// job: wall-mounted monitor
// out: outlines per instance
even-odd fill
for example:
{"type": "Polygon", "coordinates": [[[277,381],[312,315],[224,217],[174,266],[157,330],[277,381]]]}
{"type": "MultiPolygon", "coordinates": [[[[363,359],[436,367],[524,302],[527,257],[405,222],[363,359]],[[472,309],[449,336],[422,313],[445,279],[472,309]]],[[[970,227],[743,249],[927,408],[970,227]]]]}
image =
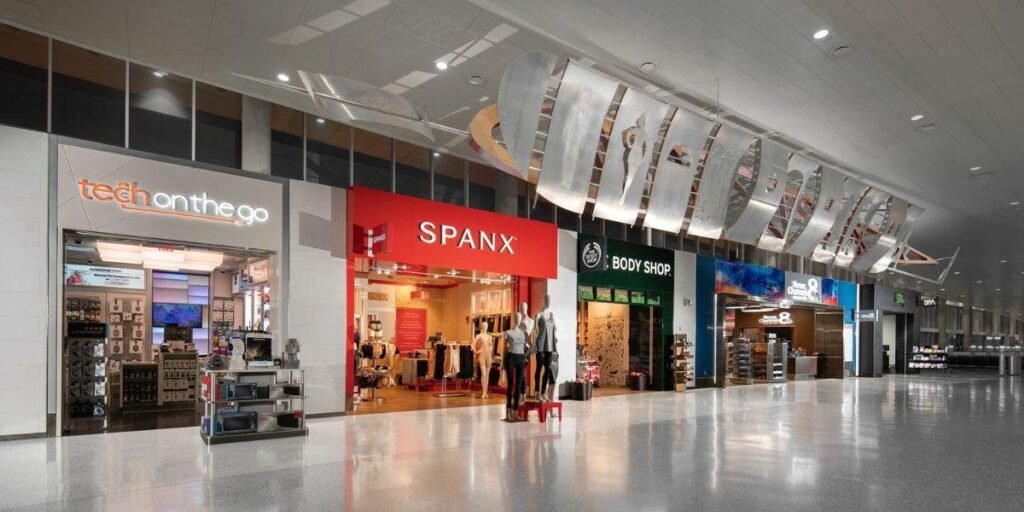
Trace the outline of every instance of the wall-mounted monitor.
{"type": "Polygon", "coordinates": [[[176,326],[197,328],[202,327],[203,314],[201,305],[153,303],[153,317],[152,326],[157,327],[176,326]]]}

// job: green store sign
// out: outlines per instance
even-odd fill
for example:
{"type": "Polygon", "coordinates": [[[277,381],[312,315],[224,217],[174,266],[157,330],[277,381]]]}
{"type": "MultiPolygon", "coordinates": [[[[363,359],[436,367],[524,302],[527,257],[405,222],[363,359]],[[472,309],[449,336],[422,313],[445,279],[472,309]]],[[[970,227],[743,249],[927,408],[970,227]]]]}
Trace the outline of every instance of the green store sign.
{"type": "Polygon", "coordinates": [[[674,255],[672,251],[605,238],[581,236],[578,243],[578,300],[595,300],[640,305],[661,306],[663,295],[671,296],[674,284],[674,255]]]}

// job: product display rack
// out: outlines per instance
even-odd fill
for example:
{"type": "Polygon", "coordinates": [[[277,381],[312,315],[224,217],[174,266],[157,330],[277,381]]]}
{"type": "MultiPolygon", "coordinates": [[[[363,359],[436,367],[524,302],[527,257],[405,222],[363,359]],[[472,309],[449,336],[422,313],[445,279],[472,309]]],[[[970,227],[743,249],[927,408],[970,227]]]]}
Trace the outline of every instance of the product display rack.
{"type": "Polygon", "coordinates": [[[234,299],[230,297],[214,297],[212,303],[211,342],[219,343],[224,342],[229,331],[233,330],[236,326],[234,317],[235,311],[234,299]]]}
{"type": "Polygon", "coordinates": [[[745,338],[736,338],[728,346],[730,362],[730,373],[733,380],[745,383],[751,383],[753,378],[752,357],[751,352],[752,344],[750,340],[745,338]]]}
{"type": "Polygon", "coordinates": [[[304,369],[261,368],[241,370],[221,369],[217,370],[203,369],[202,374],[202,387],[203,415],[199,434],[206,445],[308,435],[304,411],[305,400],[304,369]],[[254,414],[258,418],[253,428],[240,429],[236,424],[229,432],[224,425],[240,415],[254,414]],[[231,396],[231,388],[238,385],[246,386],[253,385],[257,396],[231,396]]]}
{"type": "Polygon", "coordinates": [[[121,378],[120,403],[123,412],[131,412],[138,409],[152,409],[157,405],[159,376],[158,364],[154,362],[123,362],[121,369],[121,378]]]}
{"type": "Polygon", "coordinates": [[[695,387],[694,358],[692,343],[688,341],[686,334],[680,334],[675,336],[673,353],[674,365],[674,382],[676,391],[684,391],[688,388],[695,387]]]}
{"type": "Polygon", "coordinates": [[[160,388],[158,398],[158,405],[177,404],[195,404],[196,398],[197,372],[197,354],[193,352],[177,353],[167,352],[160,355],[159,374],[159,382],[160,388]]]}
{"type": "Polygon", "coordinates": [[[947,349],[938,347],[938,345],[932,345],[930,346],[913,346],[912,349],[911,359],[908,363],[908,368],[920,371],[921,369],[932,370],[949,370],[947,349]]]}
{"type": "Polygon", "coordinates": [[[106,324],[94,322],[69,321],[64,351],[65,365],[64,415],[69,420],[105,420],[108,405],[107,394],[107,363],[106,359],[107,331],[106,324]]]}

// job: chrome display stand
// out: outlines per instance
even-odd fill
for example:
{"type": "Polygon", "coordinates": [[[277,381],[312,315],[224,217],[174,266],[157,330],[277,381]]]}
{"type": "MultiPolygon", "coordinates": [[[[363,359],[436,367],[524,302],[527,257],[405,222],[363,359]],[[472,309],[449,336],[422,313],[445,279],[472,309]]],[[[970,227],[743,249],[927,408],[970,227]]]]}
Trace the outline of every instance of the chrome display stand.
{"type": "Polygon", "coordinates": [[[467,396],[467,393],[461,391],[458,380],[455,380],[456,388],[454,392],[448,392],[447,387],[447,383],[449,379],[452,379],[453,374],[448,374],[443,376],[441,384],[442,388],[440,393],[433,395],[436,397],[441,398],[445,398],[460,397],[467,396]]]}

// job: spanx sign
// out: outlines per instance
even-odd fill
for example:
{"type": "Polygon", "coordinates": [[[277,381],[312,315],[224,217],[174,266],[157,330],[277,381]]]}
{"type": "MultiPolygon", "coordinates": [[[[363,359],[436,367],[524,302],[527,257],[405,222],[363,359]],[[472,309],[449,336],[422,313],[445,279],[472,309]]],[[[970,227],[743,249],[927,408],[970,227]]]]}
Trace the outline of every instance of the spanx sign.
{"type": "Polygon", "coordinates": [[[517,238],[513,235],[470,228],[462,228],[447,224],[440,224],[428,221],[419,222],[419,230],[418,241],[430,245],[450,246],[457,248],[464,248],[501,254],[515,255],[514,243],[517,238]]]}

